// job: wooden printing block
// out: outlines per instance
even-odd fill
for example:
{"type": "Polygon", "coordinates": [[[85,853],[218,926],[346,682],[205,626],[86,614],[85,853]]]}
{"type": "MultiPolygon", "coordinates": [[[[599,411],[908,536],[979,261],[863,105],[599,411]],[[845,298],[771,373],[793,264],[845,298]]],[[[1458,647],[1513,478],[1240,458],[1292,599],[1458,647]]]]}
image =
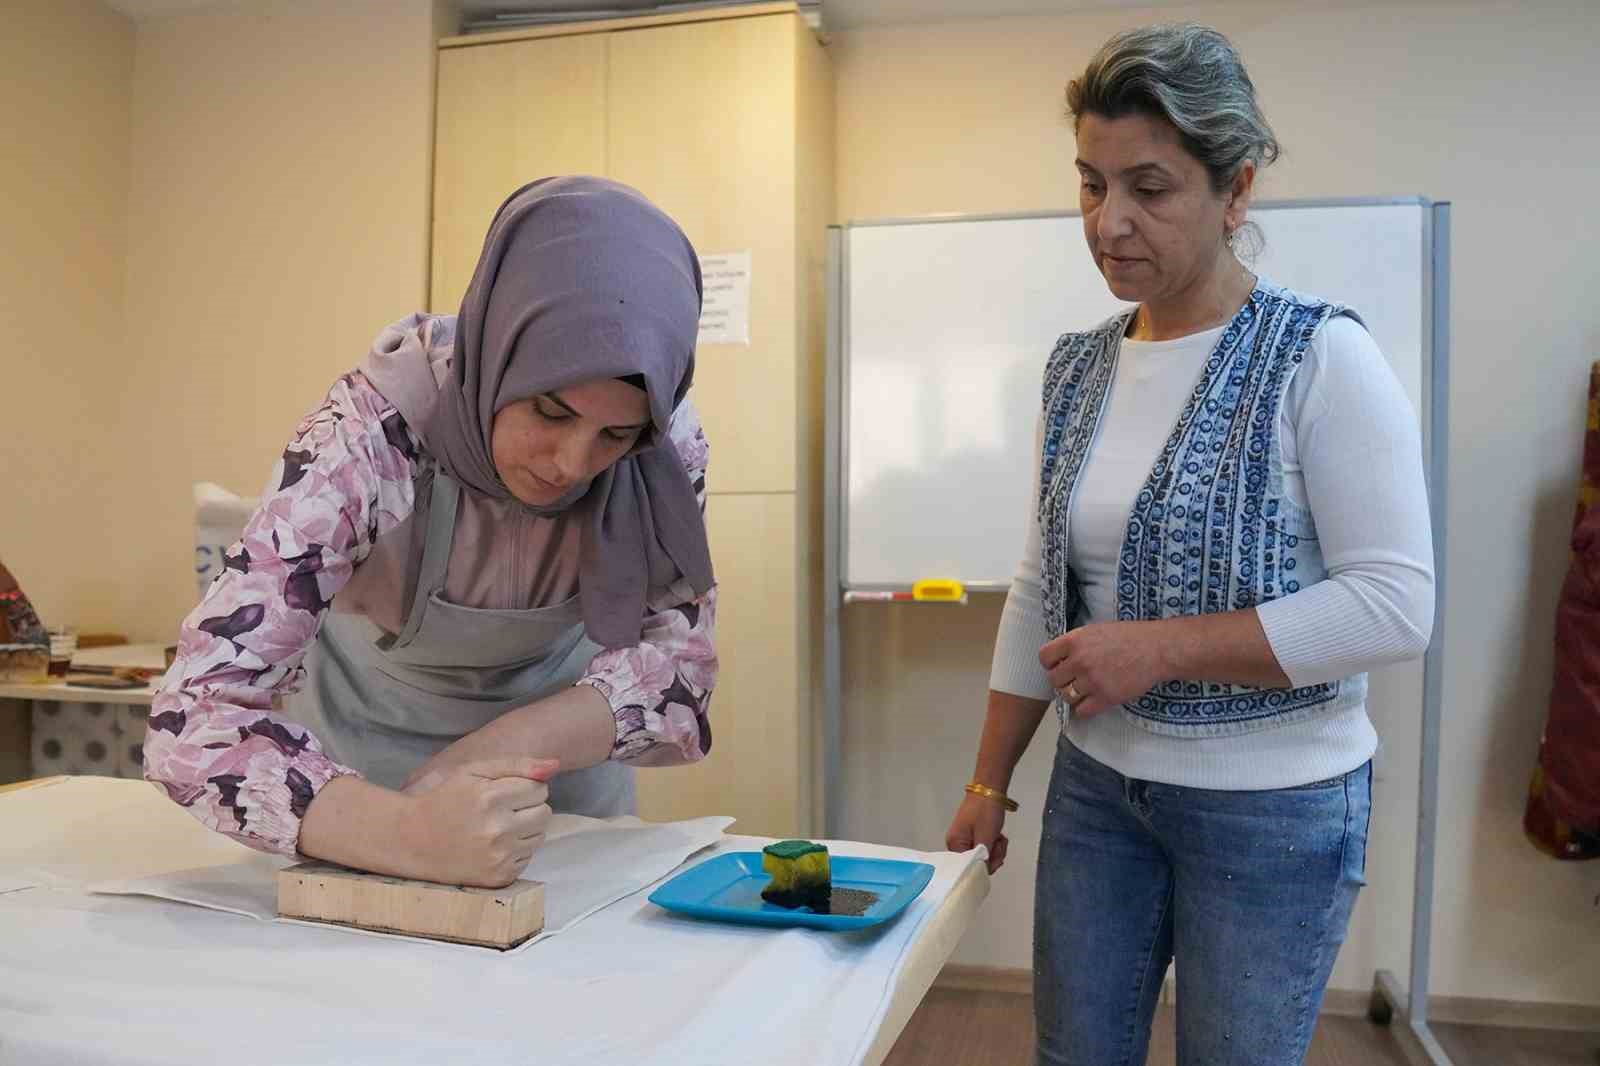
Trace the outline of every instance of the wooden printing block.
{"type": "Polygon", "coordinates": [[[500,889],[454,886],[368,873],[313,860],[279,870],[277,881],[277,907],[279,916],[500,949],[512,948],[540,932],[544,924],[544,883],[520,880],[500,889]]]}

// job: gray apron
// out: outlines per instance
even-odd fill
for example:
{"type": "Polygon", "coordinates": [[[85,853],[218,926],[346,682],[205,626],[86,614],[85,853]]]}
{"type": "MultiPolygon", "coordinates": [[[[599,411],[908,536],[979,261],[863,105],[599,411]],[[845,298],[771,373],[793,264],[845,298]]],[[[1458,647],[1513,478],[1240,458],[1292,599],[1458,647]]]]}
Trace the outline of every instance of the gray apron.
{"type": "MultiPolygon", "coordinates": [[[[600,647],[586,638],[577,595],[555,606],[530,610],[473,609],[446,602],[443,592],[456,521],[460,484],[436,470],[416,591],[402,632],[391,637],[364,616],[329,610],[317,639],[304,660],[307,676],[303,688],[284,701],[283,715],[311,729],[330,757],[388,788],[399,789],[409,773],[443,748],[512,710],[569,687],[582,677],[600,647]]],[[[559,773],[550,783],[550,804],[554,811],[601,817],[635,812],[634,771],[624,764],[608,761],[591,768],[559,773]]]]}

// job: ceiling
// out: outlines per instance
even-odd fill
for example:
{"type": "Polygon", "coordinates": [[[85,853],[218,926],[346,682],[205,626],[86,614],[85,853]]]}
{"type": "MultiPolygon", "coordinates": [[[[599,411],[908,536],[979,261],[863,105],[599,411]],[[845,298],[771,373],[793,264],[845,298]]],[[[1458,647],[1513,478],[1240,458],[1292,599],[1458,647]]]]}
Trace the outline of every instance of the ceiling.
{"type": "MultiPolygon", "coordinates": [[[[1099,8],[1177,6],[1190,0],[822,0],[824,25],[833,31],[866,25],[923,22],[949,19],[1030,14],[1058,14],[1099,8]]],[[[655,7],[657,0],[519,0],[465,0],[463,6],[469,14],[480,15],[503,11],[594,9],[617,10],[655,7]]]]}
{"type": "MultiPolygon", "coordinates": [[[[106,0],[109,6],[127,15],[135,18],[173,14],[210,7],[237,6],[250,6],[246,4],[225,4],[218,0],[106,0]]],[[[254,6],[264,6],[258,3],[254,6]]]]}
{"type": "MultiPolygon", "coordinates": [[[[1057,14],[1096,9],[1127,7],[1180,7],[1189,0],[822,0],[825,26],[833,31],[868,25],[906,23],[991,16],[1057,14]]],[[[482,16],[504,11],[553,11],[583,9],[614,11],[657,7],[663,0],[461,0],[461,5],[468,15],[482,16]]],[[[107,0],[110,6],[134,18],[175,14],[205,8],[269,8],[276,0],[107,0]]]]}

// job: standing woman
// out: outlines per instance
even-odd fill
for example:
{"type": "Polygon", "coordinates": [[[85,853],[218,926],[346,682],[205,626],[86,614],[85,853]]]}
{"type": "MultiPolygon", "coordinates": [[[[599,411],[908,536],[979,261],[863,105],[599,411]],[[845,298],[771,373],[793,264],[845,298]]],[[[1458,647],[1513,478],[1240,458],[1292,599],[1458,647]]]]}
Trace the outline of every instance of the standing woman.
{"type": "Polygon", "coordinates": [[[321,858],[376,872],[453,883],[498,886],[512,881],[539,844],[552,810],[604,817],[633,810],[632,765],[673,765],[702,759],[712,744],[706,712],[718,665],[712,641],[716,595],[702,514],[708,447],[688,400],[701,295],[698,257],[678,226],[634,190],[599,178],[540,180],[514,193],[497,212],[458,316],[413,315],[382,331],[362,367],[343,376],[297,429],[224,571],[182,626],[178,657],[155,699],[145,746],[145,775],[208,826],[259,849],[321,858]]]}
{"type": "Polygon", "coordinates": [[[1006,794],[1014,767],[1052,701],[1063,725],[1043,816],[1035,911],[1035,994],[1039,1063],[1097,1066],[1143,1063],[1163,974],[1176,957],[1179,1063],[1283,1065],[1302,1061],[1364,871],[1375,733],[1365,711],[1366,671],[1423,653],[1433,613],[1432,551],[1417,421],[1404,393],[1354,310],[1257,279],[1234,254],[1257,172],[1279,152],[1238,54],[1223,35],[1196,25],[1133,29],[1110,40],[1069,87],[1087,248],[1114,295],[1136,305],[1091,330],[1062,336],[1045,369],[1037,486],[1025,551],[1002,618],[975,776],[947,834],[951,849],[987,845],[992,869],[1004,861],[1006,794]]]}

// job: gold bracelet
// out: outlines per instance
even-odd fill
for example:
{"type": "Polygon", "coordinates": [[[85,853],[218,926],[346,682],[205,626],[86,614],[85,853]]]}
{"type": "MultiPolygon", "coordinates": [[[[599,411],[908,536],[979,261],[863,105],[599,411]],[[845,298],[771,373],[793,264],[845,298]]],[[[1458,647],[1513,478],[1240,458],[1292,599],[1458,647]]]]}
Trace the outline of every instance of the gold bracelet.
{"type": "Polygon", "coordinates": [[[1018,810],[1018,804],[1007,796],[1004,792],[976,782],[965,785],[965,791],[998,802],[1009,812],[1014,812],[1018,810]]]}

